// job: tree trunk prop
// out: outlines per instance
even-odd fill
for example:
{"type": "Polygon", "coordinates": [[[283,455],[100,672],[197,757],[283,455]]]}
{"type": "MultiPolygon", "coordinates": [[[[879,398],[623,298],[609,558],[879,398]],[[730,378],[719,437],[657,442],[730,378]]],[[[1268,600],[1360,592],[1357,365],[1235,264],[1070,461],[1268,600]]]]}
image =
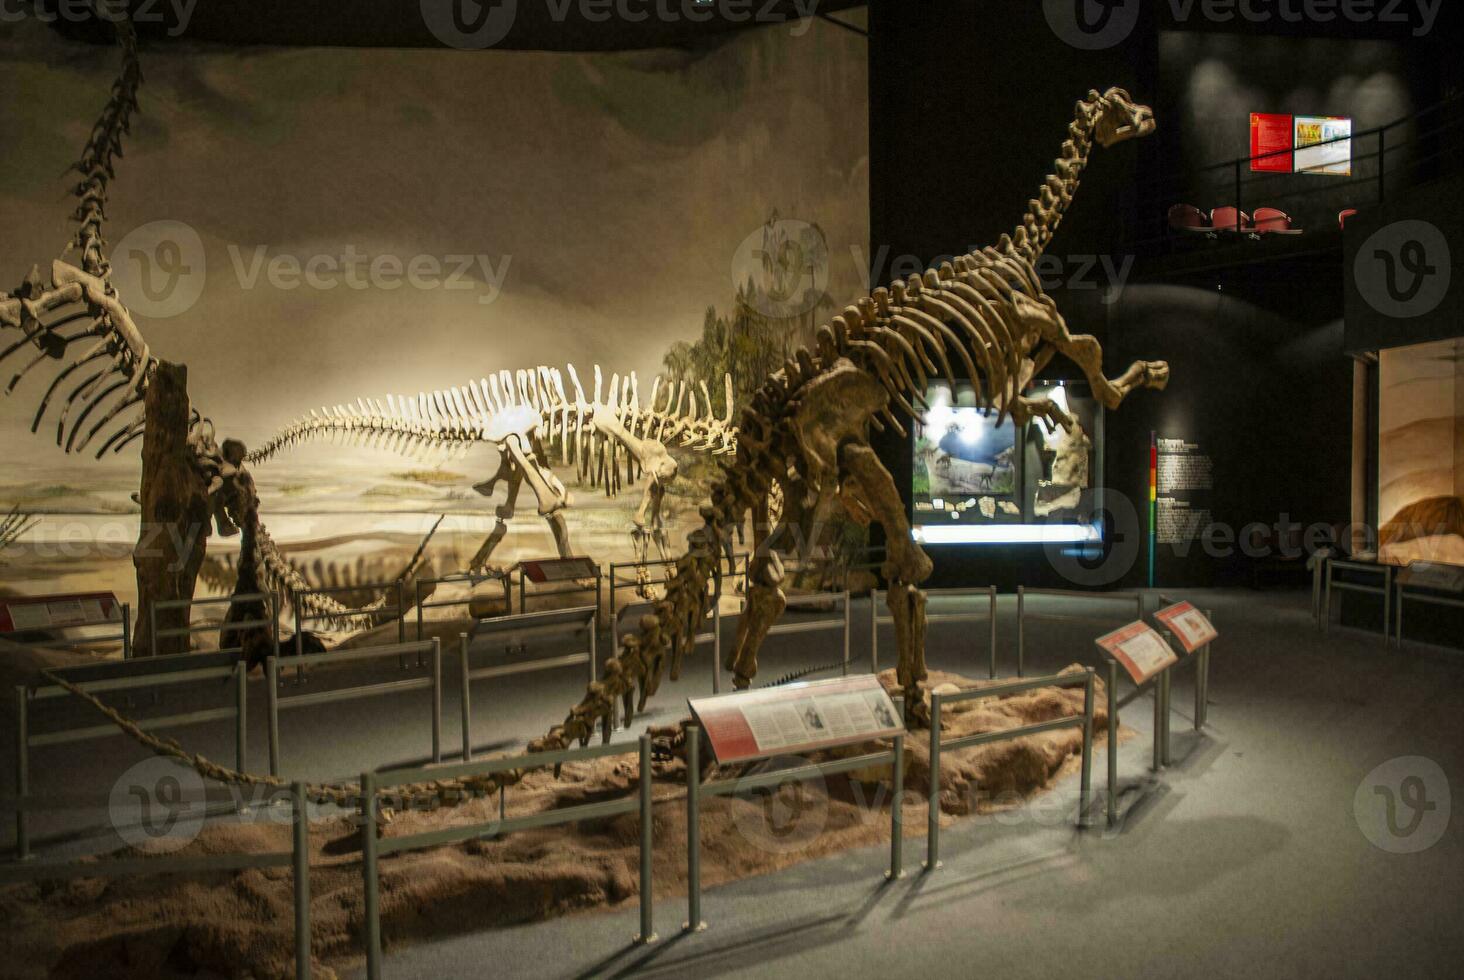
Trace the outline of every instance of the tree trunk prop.
{"type": "MultiPolygon", "coordinates": [[[[154,644],[152,636],[152,607],[159,601],[193,598],[197,576],[205,554],[211,516],[206,485],[193,463],[188,443],[190,415],[186,366],[159,361],[145,396],[146,420],[142,454],[141,525],[133,560],[136,571],[138,600],[133,649],[136,656],[187,652],[190,648],[189,635],[164,636],[154,644]]],[[[188,608],[159,610],[156,623],[160,632],[189,626],[188,608]]]]}

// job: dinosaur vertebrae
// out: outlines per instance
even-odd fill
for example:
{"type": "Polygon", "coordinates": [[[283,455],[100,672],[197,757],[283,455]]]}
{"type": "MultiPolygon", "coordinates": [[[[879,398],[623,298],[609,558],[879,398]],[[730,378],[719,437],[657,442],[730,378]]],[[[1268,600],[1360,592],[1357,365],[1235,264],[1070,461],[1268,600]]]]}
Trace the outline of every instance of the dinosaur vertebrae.
{"type": "Polygon", "coordinates": [[[705,381],[693,386],[684,382],[663,384],[659,376],[652,387],[647,409],[642,407],[636,374],[613,375],[606,390],[601,369],[596,364],[593,398],[586,396],[573,365],[568,368],[572,394],[558,369],[541,366],[532,370],[507,371],[458,387],[402,397],[388,394],[385,401],[359,398],[356,404],[325,407],[292,423],[247,458],[260,463],[303,440],[323,436],[419,456],[462,454],[477,443],[498,441],[518,431],[532,431],[550,451],[557,447],[563,464],[578,463],[582,472],[603,461],[607,437],[593,425],[597,412],[608,412],[630,435],[717,454],[734,453],[737,434],[731,423],[731,380],[725,378],[725,411],[718,417],[705,381]]]}
{"type": "Polygon", "coordinates": [[[1093,129],[1105,105],[1104,97],[1093,90],[1087,98],[1077,103],[1074,120],[1069,124],[1068,137],[1061,146],[1062,156],[1055,161],[1055,173],[1047,175],[1036,198],[1029,201],[1021,223],[1010,237],[1003,235],[998,246],[1004,251],[1014,251],[1029,262],[1034,262],[1045,250],[1073,199],[1093,146],[1093,129]]]}
{"type": "Polygon", "coordinates": [[[74,189],[79,203],[73,216],[80,226],[66,249],[77,248],[81,254],[81,266],[88,274],[106,279],[111,271],[104,253],[105,242],[102,233],[109,182],[114,178],[113,159],[122,155],[122,139],[130,130],[131,115],[137,108],[137,92],[141,79],[135,31],[129,17],[115,17],[115,29],[122,56],[122,65],[102,114],[91,130],[80,159],[73,167],[82,177],[74,189]]]}

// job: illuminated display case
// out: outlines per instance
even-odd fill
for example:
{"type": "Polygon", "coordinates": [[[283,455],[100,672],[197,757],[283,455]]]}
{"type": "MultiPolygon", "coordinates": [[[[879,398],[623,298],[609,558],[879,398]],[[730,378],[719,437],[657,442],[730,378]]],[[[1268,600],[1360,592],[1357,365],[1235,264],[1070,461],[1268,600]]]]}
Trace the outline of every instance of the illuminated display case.
{"type": "Polygon", "coordinates": [[[1058,427],[1050,432],[1040,419],[1018,428],[1009,417],[998,425],[996,415],[982,412],[970,384],[933,381],[926,393],[928,408],[914,425],[912,473],[912,523],[916,539],[930,543],[1035,543],[1101,541],[1102,434],[1103,412],[1084,382],[1040,381],[1031,386],[1030,397],[1049,398],[1075,420],[1071,432],[1058,427]]]}

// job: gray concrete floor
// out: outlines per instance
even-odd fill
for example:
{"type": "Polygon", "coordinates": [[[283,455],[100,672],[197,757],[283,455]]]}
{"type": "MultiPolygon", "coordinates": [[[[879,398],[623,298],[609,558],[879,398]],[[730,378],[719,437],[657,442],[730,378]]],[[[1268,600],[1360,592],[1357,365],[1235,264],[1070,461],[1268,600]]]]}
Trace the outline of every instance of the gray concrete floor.
{"type": "MultiPolygon", "coordinates": [[[[1464,655],[1421,647],[1385,651],[1379,637],[1347,630],[1316,633],[1304,595],[1226,591],[1185,596],[1213,609],[1222,634],[1214,657],[1208,730],[1199,736],[1189,728],[1193,702],[1187,674],[1174,687],[1175,764],[1160,774],[1149,773],[1151,704],[1141,699],[1122,718],[1141,734],[1120,751],[1126,817],[1119,831],[1077,831],[1034,810],[960,823],[943,833],[941,870],[922,874],[923,838],[905,841],[905,880],[885,883],[886,847],[861,850],[709,890],[703,896],[704,933],[681,934],[685,902],[665,899],[655,907],[660,941],[646,948],[629,943],[639,924],[635,905],[503,930],[491,930],[387,951],[387,977],[793,974],[802,977],[947,973],[1046,977],[1075,970],[1100,976],[1234,975],[1287,976],[1458,975],[1464,940],[1455,920],[1464,898],[1464,821],[1450,820],[1439,841],[1420,853],[1397,853],[1406,836],[1370,843],[1356,815],[1355,798],[1376,799],[1369,772],[1394,758],[1424,757],[1457,789],[1464,786],[1464,655]]],[[[287,776],[336,777],[423,760],[430,752],[430,706],[424,693],[287,712],[281,727],[287,776]]],[[[558,719],[583,690],[584,673],[574,668],[475,687],[474,744],[485,751],[511,748],[558,719]]],[[[109,748],[46,749],[32,759],[34,791],[102,792],[124,765],[144,756],[116,739],[109,748]]],[[[1028,674],[1096,660],[1092,640],[1101,626],[1042,622],[1028,636],[1028,674]]],[[[932,667],[986,676],[985,627],[933,625],[928,652],[932,667]]],[[[773,638],[763,656],[765,678],[839,657],[836,633],[773,638]]],[[[34,834],[51,847],[96,849],[115,839],[98,814],[38,815],[34,834]]],[[[686,696],[710,691],[710,656],[703,650],[680,681],[664,685],[645,724],[663,724],[684,714],[686,696]]],[[[176,732],[183,742],[225,762],[232,760],[231,728],[206,726],[176,732]]],[[[261,681],[251,684],[251,769],[266,765],[261,681]]],[[[1002,673],[1014,670],[1015,603],[1007,597],[999,615],[1002,673]]],[[[868,667],[867,609],[856,607],[852,647],[856,666],[868,667]]],[[[444,712],[448,753],[458,745],[456,685],[449,679],[444,712]]],[[[1436,775],[1422,784],[1436,809],[1417,833],[1425,835],[1448,805],[1436,775]]],[[[1075,779],[1056,788],[1072,800],[1075,779]]],[[[1415,761],[1398,772],[1426,774],[1415,761]]]]}

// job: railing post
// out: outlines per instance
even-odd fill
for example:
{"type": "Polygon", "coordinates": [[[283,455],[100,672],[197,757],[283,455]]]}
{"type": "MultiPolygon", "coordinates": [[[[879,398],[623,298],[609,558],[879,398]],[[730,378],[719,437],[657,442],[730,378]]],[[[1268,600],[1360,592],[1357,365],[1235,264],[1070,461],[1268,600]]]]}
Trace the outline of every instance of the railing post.
{"type": "Polygon", "coordinates": [[[268,742],[270,775],[276,777],[280,776],[280,747],[278,693],[278,663],[276,654],[266,658],[265,667],[266,697],[268,720],[268,742]]]}
{"type": "Polygon", "coordinates": [[[876,585],[870,592],[870,654],[871,673],[878,673],[878,647],[879,615],[878,608],[880,591],[876,585]]]}
{"type": "Polygon", "coordinates": [[[721,593],[719,588],[714,600],[713,617],[713,647],[712,686],[713,694],[720,694],[720,674],[722,667],[722,646],[721,593]]]}
{"type": "Polygon", "coordinates": [[[1151,768],[1156,772],[1163,768],[1161,748],[1164,710],[1162,685],[1163,681],[1163,674],[1150,680],[1154,702],[1151,768]]]}
{"type": "Polygon", "coordinates": [[[1386,198],[1386,129],[1381,127],[1378,131],[1378,202],[1383,203],[1386,198]]]}
{"type": "Polygon", "coordinates": [[[416,625],[415,634],[415,639],[419,642],[423,639],[424,619],[422,605],[421,580],[414,580],[414,601],[416,625]]]}
{"type": "Polygon", "coordinates": [[[849,671],[851,651],[851,615],[850,594],[846,588],[843,594],[843,658],[842,675],[847,676],[849,671]]]}
{"type": "Polygon", "coordinates": [[[1323,633],[1328,632],[1330,626],[1331,610],[1332,582],[1334,572],[1332,558],[1327,556],[1324,560],[1324,574],[1323,605],[1321,621],[1321,629],[1323,633]]]}
{"type": "Polygon", "coordinates": [[[311,936],[310,913],[309,848],[309,815],[307,809],[304,783],[297,781],[292,784],[291,791],[294,824],[293,829],[293,862],[296,963],[296,977],[306,980],[311,976],[311,936]]]}
{"type": "MultiPolygon", "coordinates": [[[[300,594],[296,593],[291,597],[294,626],[294,638],[295,654],[298,658],[303,655],[302,614],[300,594]]],[[[295,683],[298,685],[303,683],[304,673],[303,665],[297,664],[295,675],[295,683]]]]}
{"type": "Polygon", "coordinates": [[[925,871],[933,871],[942,866],[939,857],[940,774],[941,757],[940,724],[942,695],[932,691],[930,699],[929,770],[927,845],[927,857],[924,865],[925,871]]]}
{"type": "Polygon", "coordinates": [[[688,725],[685,730],[687,741],[687,855],[688,881],[688,918],[683,927],[683,931],[703,931],[707,926],[701,917],[700,898],[699,810],[700,812],[700,726],[688,725]]]}
{"type": "Polygon", "coordinates": [[[653,923],[653,851],[652,775],[651,736],[644,732],[639,738],[639,771],[640,865],[640,933],[635,939],[642,944],[648,944],[656,940],[653,923]]]}
{"type": "Polygon", "coordinates": [[[124,661],[131,659],[132,655],[131,620],[131,609],[129,603],[121,603],[122,634],[122,652],[124,661]]]}
{"type": "Polygon", "coordinates": [[[462,734],[462,757],[464,762],[472,761],[471,735],[472,731],[470,697],[470,684],[469,638],[467,632],[459,632],[460,666],[460,707],[462,734]]]}
{"type": "Polygon", "coordinates": [[[1025,677],[1024,668],[1025,644],[1025,586],[1018,585],[1017,595],[1017,678],[1025,677]]]}
{"type": "Polygon", "coordinates": [[[433,636],[431,643],[432,719],[432,746],[434,763],[440,763],[442,759],[442,671],[441,642],[440,637],[433,636]]]}
{"type": "Polygon", "coordinates": [[[17,726],[16,739],[16,840],[17,854],[20,859],[28,859],[30,855],[26,803],[29,791],[28,734],[28,692],[25,686],[18,685],[15,689],[17,726]]]}
{"type": "Polygon", "coordinates": [[[988,586],[989,598],[989,675],[992,680],[998,676],[997,651],[998,642],[997,605],[998,594],[996,585],[988,586]]]}
{"type": "Polygon", "coordinates": [[[1117,769],[1118,729],[1117,666],[1115,661],[1109,660],[1107,664],[1106,692],[1107,700],[1107,754],[1108,758],[1107,787],[1107,820],[1110,828],[1117,823],[1117,769]]]}
{"type": "Polygon", "coordinates": [[[271,618],[271,647],[273,656],[277,657],[280,655],[279,622],[280,611],[278,597],[275,593],[270,592],[265,605],[271,618]]]}
{"type": "Polygon", "coordinates": [[[247,755],[247,664],[241,660],[236,665],[235,673],[236,685],[236,770],[242,773],[247,771],[246,759],[247,755]]]}
{"type": "Polygon", "coordinates": [[[364,932],[368,980],[381,980],[381,938],[380,934],[376,828],[375,776],[371,772],[364,772],[360,777],[361,799],[362,869],[364,889],[364,932]]]}
{"type": "MultiPolygon", "coordinates": [[[[588,667],[589,677],[589,682],[592,686],[597,681],[597,663],[598,649],[597,642],[599,607],[599,594],[597,589],[597,604],[594,612],[590,619],[588,630],[589,634],[589,663],[588,667]]],[[[694,646],[694,637],[691,642],[694,646]]]]}
{"type": "Polygon", "coordinates": [[[903,816],[902,811],[904,795],[903,787],[904,777],[904,734],[895,735],[893,739],[891,821],[891,847],[890,866],[887,876],[890,880],[897,880],[904,877],[902,866],[903,840],[903,816]]]}
{"type": "Polygon", "coordinates": [[[1237,159],[1234,164],[1235,191],[1236,195],[1235,201],[1236,221],[1235,231],[1239,233],[1243,227],[1242,213],[1243,209],[1243,180],[1242,159],[1237,159]]]}
{"type": "Polygon", "coordinates": [[[1172,667],[1163,671],[1162,682],[1162,692],[1164,704],[1162,719],[1162,762],[1166,767],[1172,764],[1172,739],[1171,735],[1172,715],[1171,709],[1172,687],[1172,667]]]}
{"type": "Polygon", "coordinates": [[[1082,754],[1078,827],[1083,828],[1089,826],[1089,816],[1091,805],[1091,786],[1093,727],[1095,692],[1095,674],[1090,666],[1086,671],[1084,690],[1084,720],[1082,734],[1082,754]]]}

